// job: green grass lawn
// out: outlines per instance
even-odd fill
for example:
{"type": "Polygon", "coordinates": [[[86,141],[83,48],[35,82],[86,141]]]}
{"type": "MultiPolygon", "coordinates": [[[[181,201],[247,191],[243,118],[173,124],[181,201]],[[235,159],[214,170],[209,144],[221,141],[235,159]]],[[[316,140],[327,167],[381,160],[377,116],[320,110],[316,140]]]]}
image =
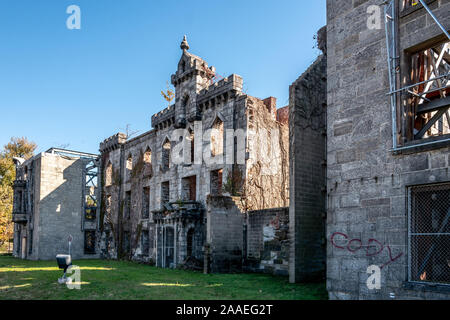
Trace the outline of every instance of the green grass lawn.
{"type": "Polygon", "coordinates": [[[0,255],[0,299],[35,299],[39,300],[56,299],[90,299],[122,299],[195,300],[274,300],[298,300],[327,299],[325,284],[290,284],[287,278],[256,274],[221,274],[205,275],[199,272],[163,269],[131,262],[98,260],[84,260],[74,261],[73,264],[79,266],[81,270],[81,290],[70,290],[64,285],[58,284],[57,279],[62,276],[62,271],[57,268],[56,261],[30,261],[18,259],[5,255],[0,255]]]}

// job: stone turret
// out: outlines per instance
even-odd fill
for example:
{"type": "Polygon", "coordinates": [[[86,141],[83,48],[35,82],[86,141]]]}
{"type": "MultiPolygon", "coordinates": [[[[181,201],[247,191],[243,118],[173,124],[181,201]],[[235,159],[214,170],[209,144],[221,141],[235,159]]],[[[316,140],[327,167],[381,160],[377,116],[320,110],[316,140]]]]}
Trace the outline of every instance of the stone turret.
{"type": "Polygon", "coordinates": [[[199,116],[197,108],[197,94],[202,90],[208,87],[215,74],[215,67],[208,67],[208,64],[201,58],[189,52],[190,46],[185,35],[181,43],[180,47],[183,52],[179,62],[176,73],[171,76],[171,82],[175,88],[175,127],[180,128],[186,127],[187,122],[196,120],[199,116]]]}

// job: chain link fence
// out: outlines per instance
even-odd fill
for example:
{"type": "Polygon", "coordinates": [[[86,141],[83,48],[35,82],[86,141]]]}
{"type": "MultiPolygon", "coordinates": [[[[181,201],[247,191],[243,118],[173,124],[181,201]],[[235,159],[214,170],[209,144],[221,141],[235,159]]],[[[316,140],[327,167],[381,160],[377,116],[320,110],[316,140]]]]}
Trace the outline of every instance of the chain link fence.
{"type": "Polygon", "coordinates": [[[450,183],[431,185],[417,186],[409,188],[409,280],[411,281],[441,284],[450,284],[450,183]]]}

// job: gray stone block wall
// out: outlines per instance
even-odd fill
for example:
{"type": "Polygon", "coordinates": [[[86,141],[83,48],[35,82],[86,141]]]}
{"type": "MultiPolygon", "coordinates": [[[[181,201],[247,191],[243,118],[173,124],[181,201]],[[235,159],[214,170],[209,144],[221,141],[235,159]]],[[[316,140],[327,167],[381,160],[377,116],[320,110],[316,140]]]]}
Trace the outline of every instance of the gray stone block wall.
{"type": "MultiPolygon", "coordinates": [[[[432,299],[450,299],[449,293],[435,288],[407,286],[408,257],[407,186],[450,181],[449,166],[449,147],[445,146],[434,150],[399,154],[392,153],[391,118],[391,105],[387,94],[389,90],[385,33],[383,19],[381,29],[367,29],[367,10],[370,5],[381,5],[378,0],[327,0],[328,40],[327,177],[328,206],[327,221],[327,288],[331,299],[432,299]],[[367,269],[371,265],[382,266],[381,290],[369,290],[366,284],[368,278],[367,269]],[[384,249],[376,254],[369,250],[375,250],[382,245],[384,249]]],[[[415,47],[443,34],[422,8],[400,19],[400,43],[402,59],[406,49],[415,47]]],[[[434,1],[431,7],[444,25],[450,25],[450,1],[434,1]]]]}

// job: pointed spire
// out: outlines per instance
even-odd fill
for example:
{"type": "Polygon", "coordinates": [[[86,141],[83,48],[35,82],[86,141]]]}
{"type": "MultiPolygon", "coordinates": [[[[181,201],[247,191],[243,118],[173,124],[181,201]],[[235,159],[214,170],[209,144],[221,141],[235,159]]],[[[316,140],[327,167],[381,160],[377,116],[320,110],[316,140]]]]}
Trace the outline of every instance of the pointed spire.
{"type": "Polygon", "coordinates": [[[184,51],[189,50],[190,46],[189,48],[189,44],[188,44],[186,35],[184,35],[184,38],[180,46],[180,48],[184,51]]]}

